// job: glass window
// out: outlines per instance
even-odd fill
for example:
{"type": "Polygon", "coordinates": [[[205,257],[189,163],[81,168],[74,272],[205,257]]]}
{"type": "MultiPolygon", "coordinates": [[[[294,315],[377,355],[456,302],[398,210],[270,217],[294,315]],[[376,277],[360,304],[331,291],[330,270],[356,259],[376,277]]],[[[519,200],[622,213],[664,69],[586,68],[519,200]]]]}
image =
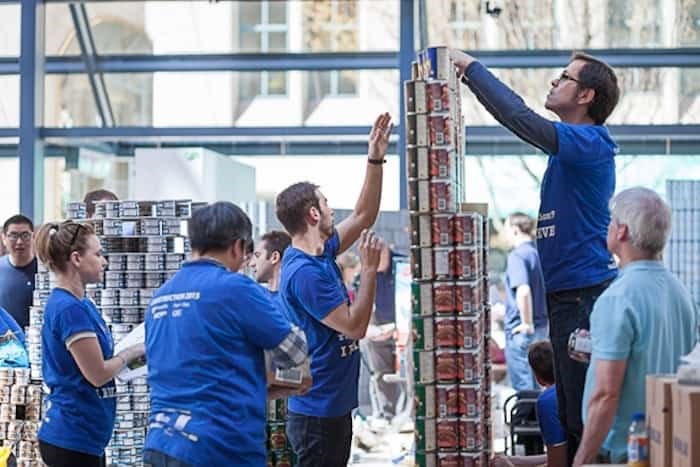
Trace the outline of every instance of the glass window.
{"type": "MultiPolygon", "coordinates": [[[[240,13],[239,17],[240,45],[241,52],[252,53],[288,52],[287,3],[279,1],[261,1],[257,2],[239,2],[240,13]]],[[[257,73],[240,73],[240,108],[245,110],[256,96],[283,96],[287,94],[287,72],[272,72],[265,71],[257,73]]]]}
{"type": "Polygon", "coordinates": [[[19,127],[19,107],[20,95],[19,97],[20,82],[19,75],[8,75],[4,76],[0,76],[0,127],[19,127]]]}
{"type": "Polygon", "coordinates": [[[627,1],[609,0],[607,5],[608,11],[608,30],[610,47],[626,47],[661,46],[661,24],[662,16],[659,2],[655,0],[637,0],[633,3],[627,1]]]}
{"type": "MultiPolygon", "coordinates": [[[[304,11],[304,41],[306,49],[312,52],[358,51],[359,47],[358,5],[357,1],[342,1],[325,0],[313,2],[305,2],[303,7],[304,11]]],[[[317,105],[325,96],[352,96],[357,94],[359,74],[355,71],[349,71],[330,70],[332,71],[311,72],[307,83],[309,99],[312,106],[317,105]]]]}
{"type": "Polygon", "coordinates": [[[20,4],[0,4],[0,56],[19,56],[20,52],[20,41],[21,33],[20,28],[21,24],[20,19],[20,4]]]}
{"type": "Polygon", "coordinates": [[[700,0],[681,0],[681,7],[678,12],[680,19],[680,27],[678,28],[679,40],[681,46],[696,46],[700,45],[700,0]]]}

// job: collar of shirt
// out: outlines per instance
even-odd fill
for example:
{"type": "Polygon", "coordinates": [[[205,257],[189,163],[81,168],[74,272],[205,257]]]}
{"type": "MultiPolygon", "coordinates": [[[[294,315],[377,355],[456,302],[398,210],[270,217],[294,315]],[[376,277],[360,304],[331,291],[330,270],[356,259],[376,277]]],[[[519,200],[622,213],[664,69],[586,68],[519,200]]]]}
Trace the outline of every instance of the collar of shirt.
{"type": "Polygon", "coordinates": [[[203,264],[208,264],[220,267],[228,270],[228,268],[220,261],[210,257],[201,257],[197,259],[191,260],[184,263],[183,262],[183,266],[191,266],[203,264]]]}
{"type": "Polygon", "coordinates": [[[624,268],[621,268],[617,277],[621,277],[626,274],[632,271],[639,270],[664,270],[665,268],[663,262],[656,260],[638,260],[627,264],[624,268]]]}

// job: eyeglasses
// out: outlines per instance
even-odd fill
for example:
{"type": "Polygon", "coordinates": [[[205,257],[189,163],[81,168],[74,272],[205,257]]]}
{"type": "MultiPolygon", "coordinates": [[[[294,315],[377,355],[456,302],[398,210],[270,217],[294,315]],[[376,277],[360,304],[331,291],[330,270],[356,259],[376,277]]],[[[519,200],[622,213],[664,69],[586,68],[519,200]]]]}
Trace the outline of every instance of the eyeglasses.
{"type": "Polygon", "coordinates": [[[30,240],[32,236],[32,232],[28,231],[24,231],[26,232],[11,232],[6,234],[6,238],[11,241],[15,242],[19,239],[20,239],[25,242],[30,240]]]}
{"type": "Polygon", "coordinates": [[[567,80],[575,82],[579,84],[583,83],[579,80],[571,76],[566,72],[568,71],[563,71],[557,79],[558,82],[568,81],[567,80]]]}

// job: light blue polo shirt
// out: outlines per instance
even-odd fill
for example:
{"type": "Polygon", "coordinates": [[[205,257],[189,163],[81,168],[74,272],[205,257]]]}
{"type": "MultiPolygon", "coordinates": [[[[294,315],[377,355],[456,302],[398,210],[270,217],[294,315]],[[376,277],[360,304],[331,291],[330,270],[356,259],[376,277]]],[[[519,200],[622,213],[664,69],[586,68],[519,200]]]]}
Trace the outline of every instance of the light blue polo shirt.
{"type": "Polygon", "coordinates": [[[686,287],[658,261],[635,261],[623,268],[618,277],[597,300],[590,318],[593,351],[586,379],[582,411],[585,425],[589,400],[595,387],[595,365],[598,360],[626,360],[627,364],[619,403],[613,424],[603,445],[610,453],[613,464],[625,458],[628,431],[633,413],[645,411],[645,379],[648,374],[675,373],[679,364],[679,358],[692,350],[696,342],[698,316],[686,287]]]}

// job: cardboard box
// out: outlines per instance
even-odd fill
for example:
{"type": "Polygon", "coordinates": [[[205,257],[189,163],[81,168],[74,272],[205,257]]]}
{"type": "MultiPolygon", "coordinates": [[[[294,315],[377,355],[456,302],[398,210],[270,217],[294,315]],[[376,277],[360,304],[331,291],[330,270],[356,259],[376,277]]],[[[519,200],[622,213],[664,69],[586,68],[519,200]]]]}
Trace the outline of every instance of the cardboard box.
{"type": "Polygon", "coordinates": [[[273,392],[278,397],[296,394],[303,386],[308,386],[311,381],[310,364],[310,359],[307,358],[305,362],[299,366],[286,369],[277,368],[270,357],[269,351],[265,351],[265,360],[268,392],[273,392]]]}
{"type": "Polygon", "coordinates": [[[700,467],[700,386],[686,386],[675,383],[672,389],[672,414],[673,446],[672,467],[700,467]]]}
{"type": "Polygon", "coordinates": [[[674,375],[648,375],[646,381],[646,407],[647,427],[649,439],[649,451],[650,467],[664,467],[672,465],[672,448],[673,444],[672,427],[672,387],[677,381],[674,375]]]}

